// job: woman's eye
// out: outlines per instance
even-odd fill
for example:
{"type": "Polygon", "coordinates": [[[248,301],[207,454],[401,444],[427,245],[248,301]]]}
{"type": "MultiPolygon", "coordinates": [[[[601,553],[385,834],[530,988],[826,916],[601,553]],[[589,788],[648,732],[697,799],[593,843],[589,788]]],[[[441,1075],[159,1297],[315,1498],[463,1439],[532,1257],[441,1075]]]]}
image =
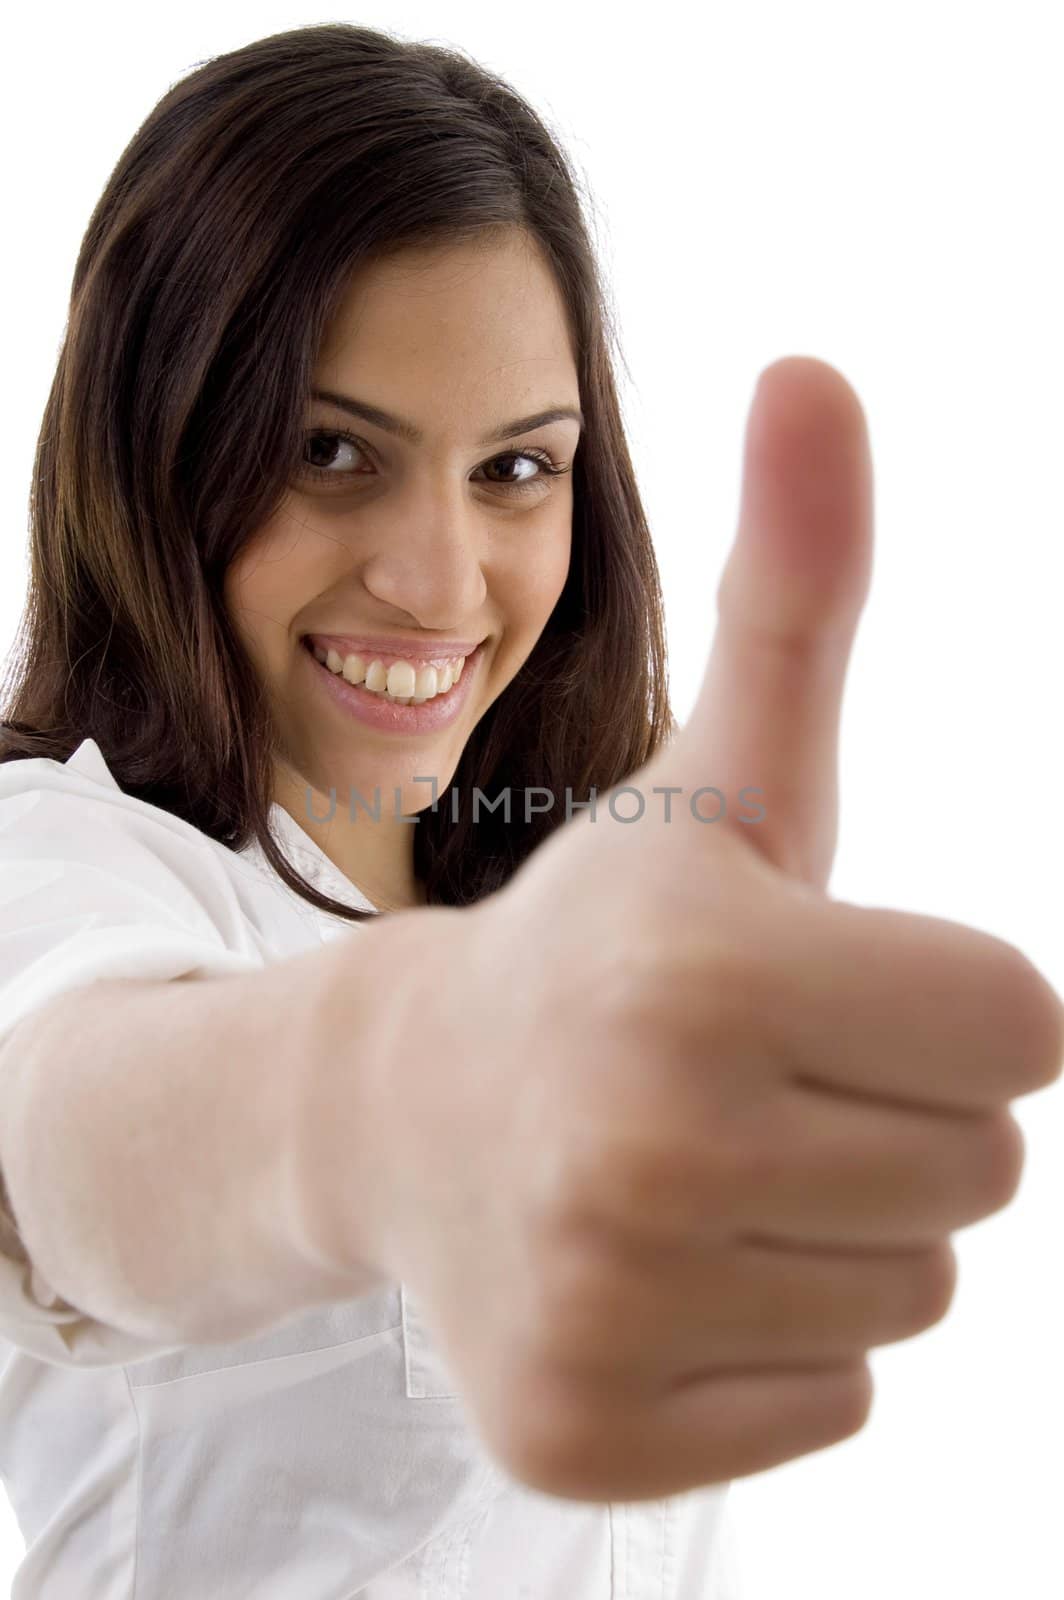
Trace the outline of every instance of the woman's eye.
{"type": "MultiPolygon", "coordinates": [[[[317,429],[306,434],[301,476],[335,482],[366,474],[343,465],[343,451],[352,451],[366,461],[368,457],[361,441],[343,431],[317,429]],[[309,454],[316,459],[307,460],[309,454]]],[[[565,474],[571,468],[556,463],[548,452],[537,448],[498,455],[482,465],[477,472],[499,467],[501,463],[506,471],[516,470],[518,463],[537,470],[525,470],[520,476],[509,481],[499,481],[489,477],[486,481],[492,486],[513,494],[521,494],[536,489],[543,478],[565,474]]]]}
{"type": "Polygon", "coordinates": [[[331,470],[331,466],[335,462],[337,446],[361,453],[361,448],[355,439],[346,434],[317,430],[306,435],[304,451],[314,453],[316,459],[307,465],[311,476],[331,477],[346,476],[346,473],[331,470]]]}
{"type": "Polygon", "coordinates": [[[484,464],[485,469],[496,467],[501,463],[531,465],[539,470],[527,472],[521,477],[511,482],[502,482],[496,486],[511,489],[518,489],[535,483],[548,473],[558,470],[550,458],[535,452],[512,452],[496,457],[484,464]]]}

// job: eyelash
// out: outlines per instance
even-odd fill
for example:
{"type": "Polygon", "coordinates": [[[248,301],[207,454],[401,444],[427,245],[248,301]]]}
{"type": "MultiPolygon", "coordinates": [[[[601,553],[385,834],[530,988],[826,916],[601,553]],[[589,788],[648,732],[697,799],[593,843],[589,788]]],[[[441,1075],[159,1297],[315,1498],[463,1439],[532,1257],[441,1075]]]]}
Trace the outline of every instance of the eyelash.
{"type": "MultiPolygon", "coordinates": [[[[500,460],[527,459],[535,461],[542,469],[542,475],[510,484],[489,484],[489,486],[510,494],[520,495],[535,490],[541,476],[559,476],[571,471],[571,466],[560,465],[547,451],[537,448],[528,448],[524,450],[505,452],[482,464],[490,465],[500,460]]],[[[313,439],[322,439],[349,443],[368,456],[368,451],[364,442],[345,430],[319,428],[306,432],[303,445],[313,439]]],[[[303,461],[301,465],[301,475],[322,480],[341,481],[352,474],[337,473],[303,461]]]]}

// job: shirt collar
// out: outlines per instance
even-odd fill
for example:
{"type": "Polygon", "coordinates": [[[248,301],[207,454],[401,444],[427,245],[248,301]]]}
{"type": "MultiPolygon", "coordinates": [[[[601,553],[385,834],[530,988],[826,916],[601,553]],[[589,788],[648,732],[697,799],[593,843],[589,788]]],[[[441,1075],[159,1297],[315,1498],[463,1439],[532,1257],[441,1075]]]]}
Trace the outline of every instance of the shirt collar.
{"type": "Polygon", "coordinates": [[[278,802],[272,802],[268,814],[271,834],[289,853],[301,858],[299,864],[302,874],[318,888],[348,905],[354,897],[354,909],[376,912],[376,908],[351,880],[346,877],[314,840],[278,802]]]}
{"type": "MultiPolygon", "coordinates": [[[[271,834],[286,854],[295,856],[301,874],[318,889],[354,909],[376,912],[377,908],[367,898],[339,869],[318,845],[283,807],[274,801],[269,807],[268,820],[271,834]]],[[[121,792],[120,786],[112,774],[96,741],[87,737],[65,762],[67,768],[103,786],[121,792]]],[[[262,854],[257,840],[252,840],[242,853],[262,854]]]]}

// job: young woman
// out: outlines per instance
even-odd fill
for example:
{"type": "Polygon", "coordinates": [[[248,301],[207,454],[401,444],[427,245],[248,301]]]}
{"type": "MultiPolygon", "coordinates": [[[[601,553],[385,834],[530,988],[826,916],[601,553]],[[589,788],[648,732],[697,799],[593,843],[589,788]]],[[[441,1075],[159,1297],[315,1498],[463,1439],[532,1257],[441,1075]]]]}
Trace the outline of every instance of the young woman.
{"type": "Polygon", "coordinates": [[[722,641],[687,744],[673,738],[655,560],[619,415],[605,307],[572,170],[522,98],[459,54],[340,24],[282,33],[208,62],[169,90],[122,155],[86,231],[34,471],[31,585],[0,754],[0,1304],[3,1477],[28,1545],[15,1592],[145,1600],[191,1596],[342,1600],[732,1600],[723,1515],[727,1480],[852,1434],[869,1411],[868,1347],[920,1331],[944,1313],[953,1286],[947,1231],[1005,1202],[1018,1172],[1016,1129],[1000,1105],[1059,1066],[1059,1009],[1039,979],[986,936],[823,901],[834,840],[832,758],[845,661],[869,577],[869,474],[859,406],[828,368],[788,362],[764,395],[752,447],[778,454],[754,496],[762,526],[722,584],[722,641]],[[677,788],[762,782],[793,805],[769,809],[756,845],[690,811],[652,836],[584,809],[665,755],[677,788]],[[834,499],[800,492],[802,427],[820,428],[839,462],[834,499]],[[937,972],[936,1009],[897,1004],[917,969],[937,972]],[[822,1080],[815,1095],[777,1066],[806,1052],[822,1080]],[[987,1015],[958,1024],[976,967],[987,1015]],[[784,499],[806,521],[772,542],[784,499]],[[826,619],[824,650],[794,643],[826,619]]]}
{"type": "MultiPolygon", "coordinates": [[[[572,172],[536,114],[505,84],[453,53],[337,24],[258,41],[200,67],[164,97],[126,148],[89,223],[73,279],[66,338],[40,436],[35,470],[31,589],[17,679],[5,705],[2,823],[26,871],[18,974],[8,966],[2,1021],[89,980],[237,974],[314,949],[373,916],[415,906],[466,907],[499,888],[564,816],[564,790],[581,802],[643,763],[673,727],[667,706],[662,611],[650,541],[622,429],[608,352],[607,319],[572,172]],[[524,816],[523,786],[557,793],[524,816]],[[357,400],[423,428],[422,439],[357,400]]],[[[128,1195],[92,1182],[94,1238],[63,1229],[63,1262],[55,1261],[62,1297],[43,1274],[59,1221],[25,1214],[33,1266],[8,1222],[2,1401],[5,1479],[28,1543],[22,1591],[148,1598],[462,1594],[458,1571],[477,1563],[478,1594],[607,1600],[611,1552],[631,1564],[630,1594],[665,1594],[696,1539],[698,1564],[712,1569],[723,1490],[706,1491],[690,1511],[544,1500],[507,1480],[470,1426],[404,1284],[314,1283],[316,1305],[267,1271],[265,1299],[246,1238],[246,1207],[227,1180],[257,1109],[211,1083],[211,1127],[190,1081],[174,1170],[158,1173],[157,1209],[132,1240],[128,1195]],[[182,1247],[210,1253],[212,1282],[185,1276],[182,1247]],[[210,1204],[183,1212],[193,1183],[210,1204]],[[240,1251],[223,1217],[236,1202],[240,1251]]],[[[116,1104],[110,1084],[97,1118],[119,1123],[128,1137],[163,1113],[153,1059],[140,1059],[116,1104]]],[[[82,1036],[75,1054],[103,1088],[105,1065],[82,1036]]],[[[279,1202],[283,1152],[271,1153],[269,1185],[279,1202]]],[[[63,1204],[75,1209],[86,1192],[70,1172],[63,1204]]],[[[443,983],[448,945],[434,943],[431,959],[443,983]]],[[[265,1078],[276,1036],[255,1048],[265,1078]]],[[[344,965],[366,959],[360,934],[344,965]]]]}

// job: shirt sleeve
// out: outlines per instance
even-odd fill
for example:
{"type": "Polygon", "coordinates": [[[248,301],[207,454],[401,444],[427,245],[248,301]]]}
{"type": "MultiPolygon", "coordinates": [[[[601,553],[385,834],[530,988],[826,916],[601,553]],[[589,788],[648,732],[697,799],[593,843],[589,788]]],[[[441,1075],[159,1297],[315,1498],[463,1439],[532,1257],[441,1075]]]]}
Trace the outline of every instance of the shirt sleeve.
{"type": "MultiPolygon", "coordinates": [[[[239,904],[220,846],[171,814],[67,771],[60,762],[38,761],[0,764],[0,1118],[5,1114],[4,1047],[18,1023],[62,993],[98,980],[117,978],[175,979],[186,975],[221,976],[256,970],[264,963],[239,904]]],[[[151,1341],[101,1323],[61,1297],[30,1260],[0,1172],[0,1337],[43,1361],[66,1366],[119,1366],[182,1346],[151,1341]]]]}

